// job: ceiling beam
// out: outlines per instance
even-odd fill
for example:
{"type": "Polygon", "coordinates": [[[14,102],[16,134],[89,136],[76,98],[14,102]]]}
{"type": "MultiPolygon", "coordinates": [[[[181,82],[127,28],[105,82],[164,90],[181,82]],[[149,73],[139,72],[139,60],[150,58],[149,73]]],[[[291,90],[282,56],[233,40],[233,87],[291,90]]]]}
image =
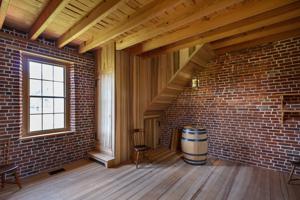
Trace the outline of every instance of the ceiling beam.
{"type": "Polygon", "coordinates": [[[225,46],[222,48],[220,48],[215,50],[216,54],[222,54],[230,52],[257,46],[258,45],[260,45],[272,42],[286,39],[291,37],[300,36],[300,29],[290,30],[292,31],[281,32],[276,34],[268,35],[264,37],[259,37],[259,34],[255,39],[251,40],[248,40],[246,36],[245,40],[242,38],[241,38],[235,41],[237,42],[231,42],[232,44],[235,43],[234,45],[229,46],[225,46]]]}
{"type": "Polygon", "coordinates": [[[29,32],[29,36],[31,40],[35,40],[39,35],[43,33],[48,26],[54,19],[65,7],[71,0],[51,0],[41,13],[32,26],[29,32]]]}
{"type": "Polygon", "coordinates": [[[157,25],[148,27],[137,32],[138,33],[131,34],[121,39],[116,42],[116,46],[117,50],[121,50],[142,42],[168,32],[187,25],[192,22],[215,12],[225,9],[225,8],[241,2],[242,0],[215,0],[213,1],[202,1],[201,3],[192,5],[187,9],[181,15],[176,18],[171,18],[157,25]]]}
{"type": "Polygon", "coordinates": [[[146,52],[154,49],[174,43],[199,34],[219,28],[224,26],[256,15],[287,5],[291,3],[296,2],[296,0],[282,0],[262,1],[250,0],[244,2],[244,3],[233,8],[228,10],[225,14],[218,15],[211,18],[206,19],[202,19],[195,22],[186,27],[174,32],[158,37],[152,39],[140,45],[139,50],[140,48],[140,53],[146,52]]]}
{"type": "Polygon", "coordinates": [[[102,34],[90,41],[85,42],[80,45],[79,53],[83,53],[97,47],[103,44],[132,29],[142,24],[156,16],[164,12],[168,9],[175,6],[179,3],[183,2],[185,0],[155,0],[150,3],[144,6],[136,12],[129,16],[128,17],[125,21],[121,21],[120,23],[113,27],[103,32],[102,34]]]}
{"type": "Polygon", "coordinates": [[[0,29],[1,29],[4,23],[7,12],[10,2],[10,0],[2,0],[0,6],[0,29]]]}
{"type": "MultiPolygon", "coordinates": [[[[190,38],[185,39],[175,43],[144,53],[144,55],[154,55],[176,51],[180,49],[192,47],[198,44],[208,43],[228,37],[260,28],[268,26],[295,18],[300,17],[300,2],[296,2],[286,6],[269,11],[237,22],[221,27],[211,31],[206,32],[190,38]]],[[[138,52],[140,51],[138,48],[134,51],[138,52]]]]}
{"type": "Polygon", "coordinates": [[[257,30],[251,31],[247,33],[243,33],[237,36],[234,36],[230,38],[226,38],[222,40],[216,41],[210,44],[213,49],[219,49],[238,44],[244,42],[246,42],[260,38],[266,37],[270,35],[280,34],[279,33],[292,31],[298,29],[300,29],[300,18],[297,18],[290,20],[276,24],[274,24],[270,26],[261,28],[257,30]]]}
{"type": "Polygon", "coordinates": [[[84,33],[93,26],[106,17],[118,8],[121,4],[125,2],[125,0],[110,0],[108,1],[103,1],[93,9],[90,13],[77,23],[61,36],[58,40],[58,47],[60,48],[77,38],[84,33]]]}

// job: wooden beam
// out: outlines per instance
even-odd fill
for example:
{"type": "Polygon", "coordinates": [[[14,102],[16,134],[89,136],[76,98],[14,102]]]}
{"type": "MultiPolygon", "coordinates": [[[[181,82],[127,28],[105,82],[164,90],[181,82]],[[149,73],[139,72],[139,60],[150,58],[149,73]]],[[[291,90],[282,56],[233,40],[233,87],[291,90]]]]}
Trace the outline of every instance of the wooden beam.
{"type": "Polygon", "coordinates": [[[3,0],[1,1],[0,10],[0,29],[1,29],[4,23],[7,12],[10,2],[10,0],[3,0]]]}
{"type": "Polygon", "coordinates": [[[248,48],[253,47],[259,45],[268,43],[281,40],[286,39],[291,37],[300,36],[300,29],[295,29],[295,30],[277,33],[277,34],[270,35],[263,37],[258,37],[252,40],[248,40],[247,37],[244,41],[241,37],[239,40],[240,43],[236,42],[237,43],[231,46],[227,46],[223,48],[217,49],[215,50],[216,54],[222,54],[230,52],[248,48]]]}
{"type": "Polygon", "coordinates": [[[90,13],[77,23],[61,36],[58,40],[58,47],[60,48],[77,38],[88,30],[93,26],[106,17],[118,8],[121,4],[125,2],[125,0],[110,0],[108,1],[103,1],[93,9],[90,13]]]}
{"type": "Polygon", "coordinates": [[[107,30],[96,38],[88,42],[84,42],[80,47],[79,52],[82,53],[97,47],[103,44],[132,29],[142,24],[156,16],[164,12],[168,9],[172,7],[173,7],[179,3],[185,1],[183,0],[155,0],[143,7],[139,10],[130,16],[124,21],[120,22],[119,24],[112,28],[107,30]]]}
{"type": "Polygon", "coordinates": [[[289,32],[298,29],[300,29],[300,18],[296,18],[294,19],[276,24],[266,27],[261,28],[257,30],[251,31],[247,33],[243,33],[238,36],[236,36],[211,43],[211,47],[214,49],[220,49],[229,46],[235,45],[244,42],[246,42],[260,38],[263,38],[272,35],[278,34],[284,32],[289,32]]]}
{"type": "Polygon", "coordinates": [[[218,28],[222,27],[229,24],[263,13],[289,4],[297,1],[295,0],[283,0],[261,1],[249,0],[240,5],[230,9],[224,14],[218,15],[210,19],[208,18],[199,20],[193,23],[186,27],[172,33],[161,36],[153,39],[142,44],[140,48],[141,52],[140,53],[152,50],[166,45],[171,44],[184,39],[218,28]]]}
{"type": "Polygon", "coordinates": [[[116,42],[116,46],[117,50],[121,50],[129,47],[139,43],[155,37],[184,26],[192,22],[215,12],[225,9],[225,8],[241,2],[242,0],[216,0],[214,1],[204,1],[198,4],[191,6],[183,13],[179,17],[175,18],[171,18],[155,26],[142,29],[143,30],[136,32],[138,33],[131,34],[121,39],[116,42]]]}
{"type": "Polygon", "coordinates": [[[65,7],[71,0],[51,0],[41,13],[32,26],[29,32],[29,36],[31,40],[35,40],[48,26],[55,18],[65,7]]]}
{"type": "MultiPolygon", "coordinates": [[[[154,55],[176,51],[180,49],[192,47],[198,44],[207,43],[222,39],[228,37],[245,32],[246,32],[274,24],[295,18],[300,17],[300,2],[296,2],[286,6],[269,11],[234,23],[225,26],[211,31],[206,32],[190,38],[185,39],[180,41],[152,51],[147,52],[143,55],[154,55]]],[[[141,50],[136,49],[137,52],[141,50]]]]}

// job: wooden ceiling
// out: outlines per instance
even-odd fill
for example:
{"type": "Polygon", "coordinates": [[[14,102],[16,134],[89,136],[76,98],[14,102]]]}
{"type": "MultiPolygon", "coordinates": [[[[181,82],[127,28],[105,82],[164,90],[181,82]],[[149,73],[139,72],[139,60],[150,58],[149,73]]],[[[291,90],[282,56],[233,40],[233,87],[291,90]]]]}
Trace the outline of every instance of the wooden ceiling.
{"type": "Polygon", "coordinates": [[[104,44],[110,41],[116,41],[116,50],[129,49],[138,54],[144,53],[145,55],[172,51],[205,43],[210,43],[213,49],[221,53],[250,45],[286,38],[291,36],[300,35],[300,0],[294,0],[5,0],[1,1],[0,13],[0,29],[3,24],[29,33],[29,37],[34,40],[41,35],[47,38],[57,40],[57,44],[60,48],[68,44],[78,45],[80,53],[99,48],[104,44]]]}

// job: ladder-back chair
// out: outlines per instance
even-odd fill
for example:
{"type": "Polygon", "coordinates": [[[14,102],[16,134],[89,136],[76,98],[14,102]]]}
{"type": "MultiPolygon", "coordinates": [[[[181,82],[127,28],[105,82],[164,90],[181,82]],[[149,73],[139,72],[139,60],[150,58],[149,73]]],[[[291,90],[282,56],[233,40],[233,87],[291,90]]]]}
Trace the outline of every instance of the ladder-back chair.
{"type": "Polygon", "coordinates": [[[0,139],[0,168],[1,184],[1,188],[3,188],[5,183],[10,183],[17,184],[20,189],[22,187],[19,179],[18,172],[18,166],[11,163],[9,159],[10,159],[10,140],[8,139],[0,139]],[[6,176],[9,175],[13,175],[15,178],[15,182],[7,181],[6,180],[6,176]]]}
{"type": "Polygon", "coordinates": [[[146,145],[145,140],[145,134],[143,129],[134,129],[132,135],[131,142],[132,140],[133,149],[136,156],[135,155],[135,160],[136,168],[138,168],[138,165],[140,161],[142,156],[148,157],[146,158],[151,162],[148,155],[147,154],[151,148],[146,145]]]}

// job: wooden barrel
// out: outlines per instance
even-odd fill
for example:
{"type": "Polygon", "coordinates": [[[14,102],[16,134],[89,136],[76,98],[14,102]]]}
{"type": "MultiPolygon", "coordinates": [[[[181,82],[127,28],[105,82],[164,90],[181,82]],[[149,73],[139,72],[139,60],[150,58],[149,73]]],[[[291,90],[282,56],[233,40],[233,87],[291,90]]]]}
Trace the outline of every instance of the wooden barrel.
{"type": "Polygon", "coordinates": [[[181,145],[183,154],[183,157],[184,161],[190,164],[197,165],[202,165],[206,163],[207,157],[208,146],[207,137],[207,133],[206,129],[201,129],[189,127],[184,127],[182,131],[181,145]]]}

